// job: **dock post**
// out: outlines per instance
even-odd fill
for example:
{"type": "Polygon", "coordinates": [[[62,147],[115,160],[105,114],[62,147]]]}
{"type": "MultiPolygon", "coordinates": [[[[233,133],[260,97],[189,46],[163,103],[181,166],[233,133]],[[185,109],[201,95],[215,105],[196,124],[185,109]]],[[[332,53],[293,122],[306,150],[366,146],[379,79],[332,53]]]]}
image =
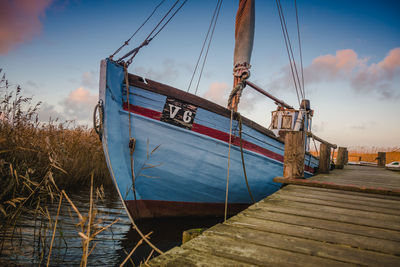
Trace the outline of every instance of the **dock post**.
{"type": "Polygon", "coordinates": [[[338,150],[338,155],[337,153],[335,168],[338,169],[343,169],[345,162],[346,155],[347,151],[347,148],[345,147],[339,147],[338,150]]]}
{"type": "Polygon", "coordinates": [[[305,143],[304,132],[300,131],[287,131],[285,138],[284,162],[283,175],[286,178],[292,179],[299,178],[304,178],[304,167],[305,147],[305,143]]]}
{"type": "Polygon", "coordinates": [[[378,152],[378,158],[377,156],[378,162],[378,167],[385,167],[386,161],[386,152],[378,152]]]}
{"type": "Polygon", "coordinates": [[[331,163],[330,155],[331,147],[329,146],[325,143],[321,143],[320,146],[319,168],[318,171],[320,173],[329,173],[330,169],[330,161],[331,163]]]}

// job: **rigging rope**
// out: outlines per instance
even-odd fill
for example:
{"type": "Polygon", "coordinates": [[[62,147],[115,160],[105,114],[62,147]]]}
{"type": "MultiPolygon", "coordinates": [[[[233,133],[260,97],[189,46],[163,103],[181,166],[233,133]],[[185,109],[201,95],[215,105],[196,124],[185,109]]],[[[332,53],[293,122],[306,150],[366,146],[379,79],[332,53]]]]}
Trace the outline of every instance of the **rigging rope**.
{"type": "Polygon", "coordinates": [[[184,5],[187,1],[187,0],[184,1],[175,11],[171,16],[161,27],[152,37],[152,35],[166,18],[167,18],[170,13],[175,7],[179,2],[181,0],[177,0],[164,16],[160,21],[148,35],[142,43],[141,45],[135,48],[117,60],[121,64],[122,60],[130,56],[129,60],[126,62],[128,67],[131,64],[133,59],[137,54],[141,48],[148,45],[165,27],[177,13],[184,5]]]}
{"type": "MultiPolygon", "coordinates": [[[[245,72],[238,83],[236,85],[231,92],[229,97],[228,100],[228,107],[231,107],[234,97],[237,97],[238,101],[240,99],[242,92],[246,85],[246,80],[248,77],[249,72],[245,72]]],[[[239,103],[236,103],[236,107],[238,104],[239,103]]]]}
{"type": "MultiPolygon", "coordinates": [[[[143,44],[147,42],[148,43],[150,39],[149,38],[151,35],[158,27],[164,20],[169,14],[177,4],[180,1],[178,0],[177,0],[164,16],[145,39],[142,43],[142,45],[138,47],[144,46],[143,44]]],[[[118,61],[122,61],[125,58],[131,55],[131,54],[136,52],[137,54],[137,51],[134,51],[138,48],[135,48],[120,58],[118,61]]]]}
{"type": "Polygon", "coordinates": [[[212,32],[211,33],[211,34],[208,45],[203,62],[201,70],[199,76],[198,81],[196,87],[195,94],[196,96],[197,92],[202,75],[207,58],[209,50],[213,37],[216,25],[217,19],[218,21],[219,13],[221,8],[222,2],[222,0],[220,2],[220,3],[214,23],[212,32]]]}
{"type": "Polygon", "coordinates": [[[214,18],[215,20],[215,15],[216,15],[219,4],[219,2],[222,2],[222,0],[218,0],[217,3],[216,7],[215,7],[213,15],[205,38],[201,49],[200,54],[197,60],[196,65],[194,70],[188,87],[187,92],[189,92],[191,85],[198,67],[198,65],[200,61],[202,54],[204,50],[205,45],[208,39],[209,34],[213,24],[214,18]]]}
{"type": "Polygon", "coordinates": [[[165,23],[154,35],[151,39],[155,38],[164,28],[172,19],[180,9],[184,6],[187,1],[188,0],[185,0],[178,8],[165,23]]]}
{"type": "Polygon", "coordinates": [[[296,64],[294,58],[290,39],[288,33],[286,23],[281,5],[280,0],[276,0],[277,7],[280,20],[285,43],[288,56],[291,70],[292,76],[294,83],[297,97],[300,107],[300,96],[303,97],[302,93],[301,86],[298,75],[296,64]],[[300,90],[300,95],[299,93],[300,90]]]}
{"type": "Polygon", "coordinates": [[[154,14],[159,7],[166,1],[164,0],[162,0],[154,9],[150,15],[147,18],[141,25],[132,35],[129,39],[125,41],[123,45],[116,50],[109,58],[111,59],[124,47],[128,45],[131,40],[140,30],[148,21],[154,14]]]}
{"type": "Polygon", "coordinates": [[[304,79],[303,65],[302,52],[301,44],[300,29],[298,15],[297,0],[294,1],[295,3],[296,16],[297,26],[298,38],[299,52],[300,58],[301,72],[302,82],[303,98],[305,98],[305,94],[304,79]]]}

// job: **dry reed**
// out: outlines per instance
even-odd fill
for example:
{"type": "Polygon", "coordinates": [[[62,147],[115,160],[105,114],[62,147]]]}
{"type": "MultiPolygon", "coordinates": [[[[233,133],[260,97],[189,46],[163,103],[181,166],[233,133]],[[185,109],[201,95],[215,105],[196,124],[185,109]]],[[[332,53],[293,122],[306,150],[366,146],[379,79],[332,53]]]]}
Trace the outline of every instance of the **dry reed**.
{"type": "MultiPolygon", "coordinates": [[[[15,198],[15,193],[21,191],[21,187],[30,187],[28,180],[34,183],[40,182],[46,175],[55,180],[56,184],[62,187],[68,187],[90,185],[89,176],[94,169],[95,184],[111,185],[112,181],[109,176],[101,144],[96,133],[87,127],[77,126],[72,121],[60,122],[56,119],[44,123],[38,120],[38,112],[42,102],[34,103],[32,98],[23,96],[21,86],[11,86],[4,76],[0,81],[0,189],[0,200],[15,198]],[[22,179],[19,178],[22,173],[22,179]]],[[[4,204],[0,210],[4,214],[4,204]]]]}
{"type": "MultiPolygon", "coordinates": [[[[91,183],[91,190],[93,190],[93,177],[96,177],[95,184],[112,184],[106,165],[100,141],[95,132],[87,127],[77,126],[72,121],[60,122],[56,119],[45,123],[38,120],[38,112],[42,103],[34,103],[32,98],[23,96],[21,87],[17,85],[10,85],[3,74],[0,82],[0,218],[1,222],[0,254],[2,253],[5,242],[20,243],[15,241],[22,240],[22,234],[18,235],[16,224],[21,215],[25,214],[33,218],[35,226],[34,231],[35,248],[32,252],[32,258],[36,258],[39,265],[45,265],[44,258],[47,254],[47,265],[50,264],[51,253],[58,223],[58,215],[54,222],[48,208],[48,201],[60,200],[57,214],[60,208],[63,196],[72,203],[66,194],[61,191],[57,185],[64,188],[69,187],[80,186],[91,183]],[[48,240],[48,228],[53,230],[49,247],[48,240]]],[[[87,259],[94,247],[88,252],[90,240],[109,227],[98,228],[94,223],[97,211],[91,199],[91,206],[90,219],[87,223],[85,217],[80,218],[82,227],[89,226],[85,232],[88,239],[83,245],[84,253],[82,262],[86,265],[87,259]]]]}
{"type": "MultiPolygon", "coordinates": [[[[34,249],[32,257],[38,258],[38,265],[44,265],[43,260],[47,254],[46,266],[50,266],[52,250],[58,223],[58,217],[63,198],[67,200],[78,217],[78,235],[82,241],[82,251],[81,266],[86,266],[90,255],[96,246],[90,242],[98,235],[112,226],[118,219],[106,226],[99,227],[101,220],[95,218],[98,213],[96,204],[101,196],[100,191],[96,190],[96,199],[93,194],[94,183],[108,185],[112,184],[106,164],[101,144],[95,132],[87,127],[77,126],[72,121],[60,122],[56,119],[45,123],[38,120],[38,112],[42,103],[33,103],[33,99],[29,97],[24,97],[20,86],[10,86],[4,75],[0,82],[0,218],[3,222],[0,229],[3,233],[0,239],[0,255],[2,250],[5,238],[5,232],[11,228],[13,240],[16,222],[23,213],[32,214],[36,226],[38,221],[40,226],[34,229],[34,238],[37,242],[38,249],[34,249]],[[84,216],[73,203],[64,190],[60,190],[58,186],[65,188],[90,184],[89,212],[84,216]],[[59,200],[56,218],[53,222],[46,203],[55,199],[59,200]],[[48,236],[48,228],[52,229],[50,244],[47,244],[48,236]]],[[[150,234],[144,235],[134,223],[136,230],[142,238],[135,247],[136,248],[145,242],[154,250],[145,261],[146,265],[154,251],[164,253],[147,240],[150,234]]],[[[133,249],[122,265],[132,258],[133,249]]],[[[143,168],[153,168],[159,165],[150,165],[143,168]]],[[[158,148],[157,146],[151,154],[158,148]]]]}

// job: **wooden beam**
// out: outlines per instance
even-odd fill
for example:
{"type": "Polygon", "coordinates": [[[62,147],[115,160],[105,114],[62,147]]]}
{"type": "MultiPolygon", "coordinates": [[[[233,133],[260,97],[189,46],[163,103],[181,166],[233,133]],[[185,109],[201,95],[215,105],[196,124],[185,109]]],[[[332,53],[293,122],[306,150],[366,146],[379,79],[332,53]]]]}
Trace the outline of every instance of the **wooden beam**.
{"type": "Polygon", "coordinates": [[[264,90],[258,86],[253,83],[249,81],[246,81],[247,86],[248,85],[257,91],[265,96],[266,96],[274,101],[275,101],[275,103],[280,105],[284,107],[289,109],[293,109],[293,107],[286,103],[284,101],[277,98],[264,90]]]}
{"type": "Polygon", "coordinates": [[[307,136],[311,137],[316,140],[322,143],[324,143],[331,147],[335,149],[337,148],[337,145],[336,144],[332,144],[315,135],[311,132],[307,132],[307,136]]]}

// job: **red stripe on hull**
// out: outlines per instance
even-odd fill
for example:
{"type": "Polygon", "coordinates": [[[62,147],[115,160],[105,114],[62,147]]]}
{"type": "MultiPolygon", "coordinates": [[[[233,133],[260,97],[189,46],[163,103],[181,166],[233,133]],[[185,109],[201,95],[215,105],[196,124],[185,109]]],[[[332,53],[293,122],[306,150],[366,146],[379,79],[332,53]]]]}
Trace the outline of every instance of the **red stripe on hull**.
{"type": "Polygon", "coordinates": [[[313,167],[306,165],[305,166],[305,171],[309,172],[310,173],[314,174],[315,170],[313,167]]]}
{"type": "Polygon", "coordinates": [[[160,112],[149,109],[135,105],[129,104],[129,110],[126,101],[123,105],[123,109],[130,112],[144,116],[152,119],[159,120],[161,119],[161,115],[162,115],[160,112]]]}
{"type": "MultiPolygon", "coordinates": [[[[208,136],[227,143],[229,142],[229,133],[224,132],[205,126],[195,123],[193,123],[191,130],[198,133],[208,136]]],[[[247,141],[242,139],[242,144],[244,149],[260,154],[272,159],[282,162],[284,161],[284,157],[281,155],[247,141]]],[[[160,112],[149,109],[135,105],[129,104],[129,110],[126,101],[123,105],[124,110],[153,119],[157,120],[161,120],[162,113],[160,112]]],[[[232,135],[231,140],[233,145],[240,147],[240,138],[232,135]]],[[[312,173],[314,173],[314,168],[309,166],[305,165],[305,171],[312,173]]]]}
{"type": "MultiPolygon", "coordinates": [[[[224,216],[224,203],[181,202],[171,201],[149,200],[126,200],[125,203],[129,212],[133,219],[140,219],[162,217],[208,216],[224,216]]],[[[239,203],[237,204],[228,204],[228,214],[233,215],[247,208],[251,204],[243,203],[239,203]]]]}
{"type": "MultiPolygon", "coordinates": [[[[193,131],[197,132],[225,142],[228,143],[229,141],[229,133],[224,132],[195,123],[193,123],[192,130],[193,131]]],[[[261,147],[242,139],[242,144],[243,148],[257,153],[279,161],[283,163],[283,156],[261,147]]],[[[240,147],[240,138],[235,136],[231,136],[231,144],[240,147]]]]}

